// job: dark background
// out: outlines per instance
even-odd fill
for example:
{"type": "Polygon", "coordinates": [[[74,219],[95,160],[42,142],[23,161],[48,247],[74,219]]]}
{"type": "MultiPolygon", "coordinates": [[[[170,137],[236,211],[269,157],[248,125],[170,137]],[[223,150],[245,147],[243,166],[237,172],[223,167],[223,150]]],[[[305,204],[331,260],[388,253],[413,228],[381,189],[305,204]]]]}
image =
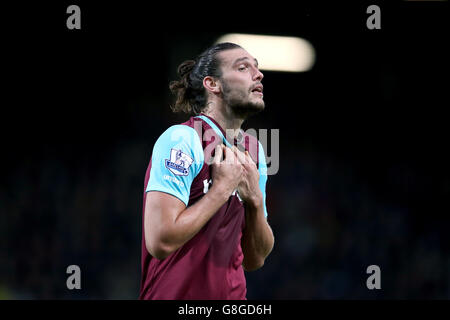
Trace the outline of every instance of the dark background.
{"type": "Polygon", "coordinates": [[[175,77],[178,64],[200,53],[226,32],[298,36],[310,41],[318,54],[312,71],[301,73],[264,72],[266,111],[246,121],[244,128],[280,129],[280,170],[268,179],[267,206],[276,244],[263,269],[248,274],[248,299],[450,299],[450,251],[449,222],[450,173],[448,167],[448,56],[448,2],[412,2],[378,3],[381,8],[381,30],[366,29],[367,6],[376,2],[355,4],[253,3],[178,4],[122,3],[78,1],[74,2],[19,4],[3,7],[2,138],[2,168],[0,190],[0,299],[136,299],[139,291],[142,199],[144,177],[154,142],[168,126],[185,121],[188,116],[172,114],[168,105],[173,101],[167,86],[175,77]],[[66,288],[66,267],[72,264],[81,266],[83,289],[71,291],[66,288]],[[66,7],[77,3],[81,9],[81,30],[66,29],[66,7]],[[366,267],[374,264],[381,267],[381,290],[366,289],[366,267]]]}

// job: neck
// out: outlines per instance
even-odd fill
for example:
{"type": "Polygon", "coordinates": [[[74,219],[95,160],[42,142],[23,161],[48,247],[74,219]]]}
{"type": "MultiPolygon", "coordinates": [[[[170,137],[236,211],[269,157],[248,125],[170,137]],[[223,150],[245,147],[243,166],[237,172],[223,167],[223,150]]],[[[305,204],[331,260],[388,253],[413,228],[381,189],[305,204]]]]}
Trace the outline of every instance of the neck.
{"type": "Polygon", "coordinates": [[[203,113],[208,116],[214,119],[225,131],[229,130],[233,130],[233,138],[237,137],[240,131],[242,124],[245,119],[235,114],[229,107],[225,106],[221,108],[216,106],[212,106],[210,105],[203,113]]]}

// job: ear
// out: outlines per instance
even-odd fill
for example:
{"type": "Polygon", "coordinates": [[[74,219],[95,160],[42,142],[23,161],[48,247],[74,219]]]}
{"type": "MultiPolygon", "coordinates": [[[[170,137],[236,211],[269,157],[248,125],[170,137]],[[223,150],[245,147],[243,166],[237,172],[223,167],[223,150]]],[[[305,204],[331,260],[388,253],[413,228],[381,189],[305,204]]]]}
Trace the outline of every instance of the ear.
{"type": "Polygon", "coordinates": [[[213,77],[209,76],[206,76],[203,80],[203,85],[207,91],[213,93],[217,94],[220,93],[221,90],[220,81],[219,81],[213,77]]]}

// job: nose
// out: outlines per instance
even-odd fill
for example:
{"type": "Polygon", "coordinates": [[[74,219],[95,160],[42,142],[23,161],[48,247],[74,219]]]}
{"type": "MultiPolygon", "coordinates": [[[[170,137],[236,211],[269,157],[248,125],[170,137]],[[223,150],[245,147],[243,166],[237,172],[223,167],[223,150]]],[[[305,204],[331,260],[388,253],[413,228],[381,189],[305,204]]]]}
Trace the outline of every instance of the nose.
{"type": "Polygon", "coordinates": [[[260,81],[262,80],[264,76],[262,72],[258,69],[256,69],[256,71],[254,75],[254,80],[260,81]]]}

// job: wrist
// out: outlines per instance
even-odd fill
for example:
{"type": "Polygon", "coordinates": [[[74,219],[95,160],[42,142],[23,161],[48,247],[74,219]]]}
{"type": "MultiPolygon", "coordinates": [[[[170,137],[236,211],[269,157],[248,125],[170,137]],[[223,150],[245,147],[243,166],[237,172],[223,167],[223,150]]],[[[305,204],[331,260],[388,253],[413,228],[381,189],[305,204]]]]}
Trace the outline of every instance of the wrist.
{"type": "Polygon", "coordinates": [[[258,209],[263,208],[263,197],[261,192],[260,192],[253,195],[247,199],[246,204],[250,209],[258,209]]]}
{"type": "Polygon", "coordinates": [[[220,199],[220,201],[224,203],[225,202],[228,200],[232,192],[233,191],[225,187],[220,184],[215,184],[213,183],[208,193],[212,193],[216,198],[220,199]]]}

